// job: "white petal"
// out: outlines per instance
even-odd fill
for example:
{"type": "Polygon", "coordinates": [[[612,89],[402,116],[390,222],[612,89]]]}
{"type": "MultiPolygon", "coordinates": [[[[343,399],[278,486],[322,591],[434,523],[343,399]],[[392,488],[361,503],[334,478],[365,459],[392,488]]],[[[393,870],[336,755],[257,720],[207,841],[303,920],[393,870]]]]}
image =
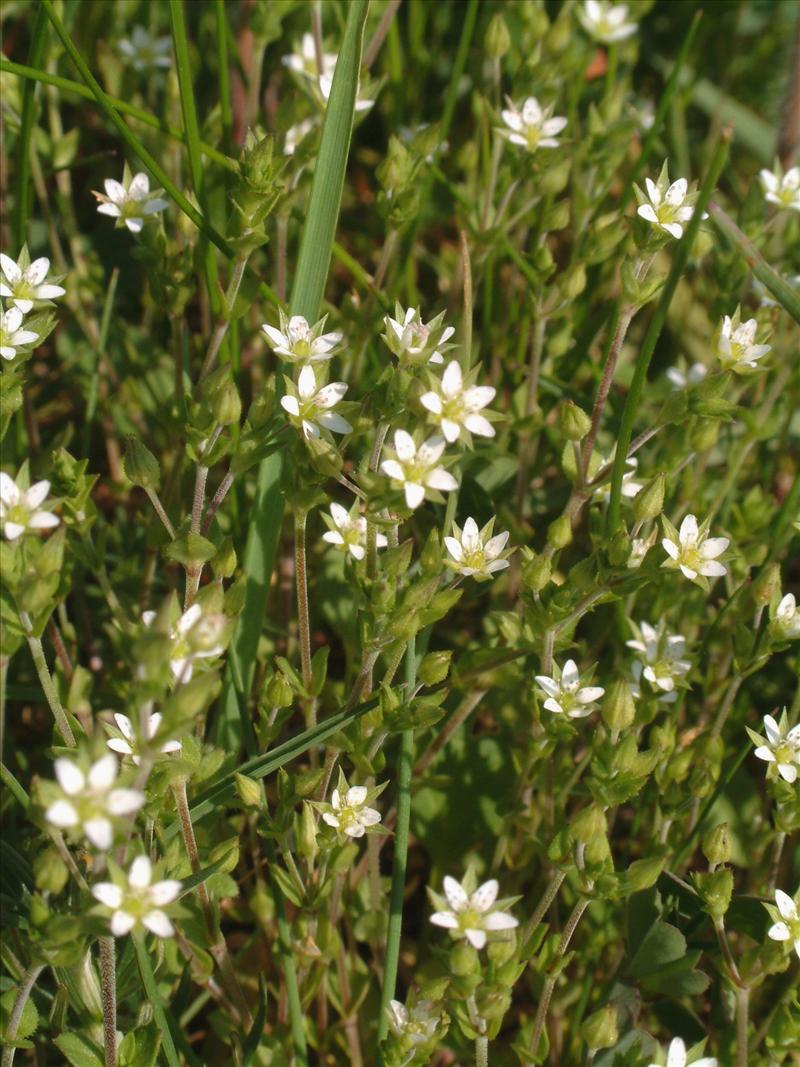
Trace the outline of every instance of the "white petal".
{"type": "Polygon", "coordinates": [[[680,178],[671,184],[665,195],[665,202],[673,206],[681,205],[686,196],[688,187],[688,181],[684,178],[680,178]]]}
{"type": "Polygon", "coordinates": [[[486,917],[485,921],[485,928],[490,931],[494,931],[511,929],[518,926],[518,920],[509,914],[504,912],[493,912],[486,917]]]}
{"type": "Polygon", "coordinates": [[[164,912],[156,909],[145,914],[142,919],[143,925],[151,932],[157,936],[163,938],[171,937],[174,933],[174,928],[171,922],[164,912]]]}
{"type": "Polygon", "coordinates": [[[545,692],[554,697],[558,695],[560,691],[559,685],[551,678],[547,676],[535,676],[536,681],[545,692]]]}
{"type": "Polygon", "coordinates": [[[306,365],[301,370],[298,377],[298,393],[302,399],[307,399],[314,395],[316,391],[316,379],[314,370],[310,365],[306,365]]]}
{"type": "Polygon", "coordinates": [[[449,905],[456,911],[461,911],[467,908],[470,902],[467,894],[460,882],[450,876],[445,876],[443,883],[444,893],[449,905]]]}
{"type": "Polygon", "coordinates": [[[139,172],[132,178],[128,188],[128,193],[129,197],[138,200],[144,199],[149,192],[150,187],[149,178],[147,174],[143,172],[139,172]]]}
{"type": "Polygon", "coordinates": [[[70,760],[65,758],[58,758],[54,764],[54,769],[56,778],[63,791],[70,796],[74,796],[82,792],[85,787],[86,781],[84,775],[78,766],[70,760]]]}
{"type": "Polygon", "coordinates": [[[114,218],[119,218],[121,215],[121,210],[116,204],[102,203],[97,206],[97,212],[114,218]]]}
{"type": "Polygon", "coordinates": [[[717,537],[715,538],[708,538],[699,546],[699,553],[702,559],[713,559],[727,549],[730,543],[729,539],[724,537],[717,537]]]}
{"type": "Polygon", "coordinates": [[[50,481],[44,480],[33,484],[25,494],[25,502],[30,508],[35,509],[45,501],[50,489],[50,481]]]}
{"type": "Polygon", "coordinates": [[[425,498],[425,488],[417,483],[405,482],[404,487],[405,498],[408,508],[415,509],[421,505],[425,498]]]}
{"type": "Polygon", "coordinates": [[[702,561],[699,568],[700,574],[711,577],[724,576],[727,572],[727,567],[715,560],[702,561]]]}
{"type": "Polygon", "coordinates": [[[152,872],[151,862],[146,855],[141,855],[136,857],[131,865],[128,876],[129,885],[133,888],[139,889],[143,889],[149,886],[152,872]]]}
{"type": "Polygon", "coordinates": [[[470,944],[477,949],[482,949],[485,945],[487,940],[487,936],[485,931],[481,929],[469,929],[465,931],[465,935],[470,944]]]}
{"type": "Polygon", "coordinates": [[[87,838],[97,848],[103,851],[110,849],[113,841],[113,826],[109,819],[105,818],[95,818],[87,821],[82,825],[87,838]]]}
{"type": "Polygon", "coordinates": [[[330,513],[336,525],[339,529],[348,529],[350,525],[350,516],[348,511],[340,504],[333,502],[330,506],[330,513]]]}
{"type": "Polygon", "coordinates": [[[471,433],[480,436],[487,437],[491,437],[495,436],[495,431],[491,423],[482,415],[475,413],[468,413],[464,420],[464,427],[471,433]]]}
{"type": "Polygon", "coordinates": [[[776,890],[775,895],[775,901],[782,918],[795,922],[798,918],[798,912],[796,904],[790,896],[781,890],[776,890]]]}
{"type": "Polygon", "coordinates": [[[323,820],[326,824],[331,826],[335,828],[338,828],[340,824],[338,817],[333,814],[329,812],[325,812],[322,816],[323,820]]]}
{"type": "Polygon", "coordinates": [[[423,394],[420,398],[420,403],[430,412],[437,415],[441,414],[443,406],[441,398],[437,393],[430,391],[423,394]]]}
{"type": "Polygon", "coordinates": [[[425,483],[428,487],[442,491],[453,491],[458,489],[458,482],[450,473],[441,468],[435,468],[426,475],[425,483]]]}
{"type": "Polygon", "coordinates": [[[681,1038],[674,1038],[671,1042],[669,1047],[666,1067],[686,1067],[686,1049],[685,1044],[681,1038]]]}
{"type": "Polygon", "coordinates": [[[145,802],[145,795],[136,789],[115,789],[108,794],[107,807],[109,814],[116,816],[124,816],[139,810],[145,802]]]}
{"type": "Polygon", "coordinates": [[[451,398],[458,396],[461,392],[463,387],[463,382],[462,373],[460,365],[457,361],[451,361],[447,366],[443,374],[441,383],[443,392],[446,397],[451,398]]]}
{"type": "Polygon", "coordinates": [[[143,222],[141,218],[135,217],[130,217],[125,219],[125,226],[133,233],[140,233],[143,227],[143,222]]]}
{"type": "Polygon", "coordinates": [[[788,926],[784,922],[779,922],[772,925],[767,932],[768,937],[773,940],[782,941],[786,941],[790,939],[791,933],[788,926]]]}
{"type": "Polygon", "coordinates": [[[294,417],[299,417],[300,409],[298,400],[295,396],[287,395],[282,397],[280,403],[282,408],[294,417]]]}
{"type": "Polygon", "coordinates": [[[692,514],[689,514],[684,517],[679,530],[679,537],[682,545],[691,544],[695,544],[698,536],[698,525],[696,517],[692,514]]]}
{"type": "Polygon", "coordinates": [[[459,925],[456,916],[449,912],[438,912],[432,914],[430,918],[431,923],[446,928],[453,929],[457,929],[459,925]]]}
{"type": "Polygon", "coordinates": [[[113,883],[105,882],[101,882],[93,886],[91,890],[93,896],[101,903],[112,909],[117,909],[122,905],[123,893],[121,888],[113,883]]]}
{"type": "Polygon", "coordinates": [[[495,902],[499,889],[499,884],[496,879],[491,879],[479,886],[471,896],[469,902],[471,906],[482,912],[487,912],[495,902]]]}
{"type": "Polygon", "coordinates": [[[62,799],[55,802],[48,807],[45,814],[47,821],[58,827],[63,828],[71,827],[77,825],[79,821],[79,817],[74,807],[67,801],[62,799]]]}
{"type": "Polygon", "coordinates": [[[13,285],[19,281],[22,276],[22,272],[18,265],[6,254],[0,253],[0,268],[8,281],[13,285]]]}
{"type": "Polygon", "coordinates": [[[664,223],[660,224],[662,229],[678,240],[683,236],[683,227],[678,223],[664,223]]]}
{"type": "Polygon", "coordinates": [[[458,440],[460,433],[460,424],[449,419],[443,419],[441,423],[441,429],[445,439],[449,445],[458,440]]]}
{"type": "Polygon", "coordinates": [[[132,929],[135,924],[135,918],[129,914],[123,911],[116,911],[113,915],[111,921],[111,932],[116,937],[125,936],[132,929]]]}
{"type": "Polygon", "coordinates": [[[432,436],[422,443],[418,451],[417,455],[420,462],[426,466],[431,466],[437,462],[443,453],[445,446],[445,442],[440,436],[432,436]]]}
{"type": "Polygon", "coordinates": [[[577,687],[579,680],[579,674],[576,663],[573,659],[569,659],[564,665],[561,676],[561,685],[563,689],[572,690],[577,687]]]}
{"type": "Polygon", "coordinates": [[[323,412],[317,416],[319,424],[332,433],[343,434],[348,434],[353,430],[352,426],[344,417],[337,413],[333,412],[323,412]]]}
{"type": "Polygon", "coordinates": [[[690,580],[694,580],[697,576],[697,571],[694,570],[682,564],[681,563],[680,569],[683,574],[686,578],[690,580]]]}
{"type": "Polygon", "coordinates": [[[779,773],[784,780],[790,783],[794,783],[797,779],[798,774],[798,770],[796,766],[792,764],[783,764],[783,763],[778,766],[779,773]]]}
{"type": "Polygon", "coordinates": [[[172,879],[168,879],[157,882],[150,887],[150,891],[149,898],[156,907],[161,907],[174,901],[180,892],[183,884],[178,880],[172,879]]]}
{"type": "Polygon", "coordinates": [[[25,273],[25,279],[31,286],[38,287],[43,282],[47,275],[50,265],[49,259],[45,257],[39,257],[31,263],[25,273]]]}
{"type": "Polygon", "coordinates": [[[577,699],[580,704],[587,704],[599,700],[604,694],[604,688],[595,686],[593,687],[584,687],[579,690],[577,694],[577,699]]]}
{"type": "Polygon", "coordinates": [[[347,383],[339,382],[334,382],[320,389],[316,396],[315,401],[316,406],[320,408],[327,409],[333,407],[342,400],[348,389],[347,383]]]}
{"type": "Polygon", "coordinates": [[[381,471],[388,477],[398,481],[403,481],[405,477],[405,473],[404,469],[398,461],[389,459],[381,462],[381,471]]]}
{"type": "Polygon", "coordinates": [[[680,550],[677,544],[666,538],[662,540],[662,546],[667,553],[673,560],[677,560],[680,554],[680,550]]]}
{"type": "Polygon", "coordinates": [[[412,438],[405,430],[397,430],[394,435],[394,446],[398,459],[403,462],[407,462],[414,459],[416,452],[416,447],[412,438]]]}
{"type": "Polygon", "coordinates": [[[122,739],[116,738],[111,738],[107,740],[107,747],[121,755],[132,755],[133,750],[128,742],[122,739]]]}
{"type": "Polygon", "coordinates": [[[345,805],[353,807],[363,804],[367,796],[367,788],[363,786],[354,786],[349,788],[345,796],[345,805]]]}
{"type": "Polygon", "coordinates": [[[108,790],[116,779],[118,771],[117,762],[112,755],[107,754],[94,763],[89,770],[88,783],[90,788],[98,792],[104,792],[108,790]]]}
{"type": "Polygon", "coordinates": [[[105,193],[114,204],[122,204],[127,198],[127,193],[125,187],[119,182],[113,179],[106,179],[104,182],[105,193]]]}
{"type": "Polygon", "coordinates": [[[637,209],[637,214],[648,222],[656,224],[659,222],[655,211],[651,204],[642,204],[637,209]]]}

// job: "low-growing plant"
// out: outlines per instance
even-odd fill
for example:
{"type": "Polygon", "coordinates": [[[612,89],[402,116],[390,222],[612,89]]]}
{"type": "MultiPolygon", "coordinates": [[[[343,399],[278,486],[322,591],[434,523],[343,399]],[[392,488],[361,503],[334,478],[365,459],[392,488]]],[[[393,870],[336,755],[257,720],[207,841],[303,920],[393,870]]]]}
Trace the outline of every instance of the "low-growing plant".
{"type": "Polygon", "coordinates": [[[4,215],[0,283],[2,884],[2,1062],[81,1067],[534,1064],[569,1067],[775,1067],[800,1062],[799,611],[800,574],[800,198],[797,6],[778,2],[695,3],[514,0],[280,0],[8,0],[3,9],[4,215]]]}

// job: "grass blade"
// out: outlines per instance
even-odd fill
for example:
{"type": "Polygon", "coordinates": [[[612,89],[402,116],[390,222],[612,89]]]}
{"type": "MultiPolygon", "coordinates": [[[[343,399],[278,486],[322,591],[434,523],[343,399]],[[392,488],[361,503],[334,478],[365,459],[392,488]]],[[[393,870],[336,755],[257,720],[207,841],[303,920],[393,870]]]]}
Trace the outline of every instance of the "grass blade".
{"type": "MultiPolygon", "coordinates": [[[[31,184],[30,179],[30,142],[32,133],[35,105],[34,85],[26,83],[23,90],[19,137],[16,152],[18,162],[17,183],[17,210],[15,230],[16,240],[15,255],[25,242],[27,221],[30,207],[31,184]]],[[[37,12],[32,35],[29,58],[30,64],[35,66],[43,60],[47,24],[45,11],[40,7],[37,12]]]]}
{"type": "Polygon", "coordinates": [[[169,1067],[180,1067],[180,1063],[173,1039],[163,1002],[160,995],[143,934],[139,932],[133,931],[132,936],[140,972],[147,997],[151,1004],[156,1021],[161,1032],[163,1052],[169,1067]]]}

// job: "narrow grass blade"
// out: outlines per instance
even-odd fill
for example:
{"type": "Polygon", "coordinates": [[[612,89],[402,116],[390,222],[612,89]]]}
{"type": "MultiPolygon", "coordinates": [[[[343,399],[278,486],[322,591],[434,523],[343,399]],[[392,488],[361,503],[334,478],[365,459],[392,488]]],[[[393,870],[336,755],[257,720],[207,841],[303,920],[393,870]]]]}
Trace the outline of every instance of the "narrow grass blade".
{"type": "Polygon", "coordinates": [[[225,148],[229,148],[231,143],[233,121],[230,84],[227,27],[227,19],[225,9],[225,0],[215,0],[215,23],[217,43],[217,66],[219,102],[223,133],[223,143],[225,148]]]}
{"type": "Polygon", "coordinates": [[[89,451],[91,432],[97,405],[100,377],[100,364],[105,354],[108,332],[119,276],[119,268],[113,268],[104,302],[95,357],[95,363],[91,378],[83,429],[81,449],[81,456],[88,457],[89,451]]]}
{"type": "Polygon", "coordinates": [[[725,129],[720,139],[698,196],[693,215],[677,248],[673,265],[664,286],[658,306],[651,319],[636,361],[633,378],[627,395],[617,440],[606,526],[606,536],[613,537],[621,524],[621,489],[633,428],[647,376],[648,368],[678,282],[685,269],[703,214],[709,205],[710,200],[728,156],[732,131],[725,129]]]}
{"type": "MultiPolygon", "coordinates": [[[[16,150],[17,168],[17,197],[15,231],[16,241],[15,256],[25,242],[27,221],[30,207],[31,186],[30,179],[30,146],[36,102],[34,85],[26,83],[23,89],[19,137],[16,150]]],[[[30,65],[35,66],[42,62],[46,38],[47,23],[45,11],[40,7],[37,12],[33,28],[29,57],[30,65]]]]}
{"type": "Polygon", "coordinates": [[[180,1067],[180,1062],[172,1035],[162,999],[157,984],[143,934],[135,931],[132,936],[140,972],[146,995],[153,1009],[154,1016],[162,1037],[162,1051],[169,1067],[180,1067]]]}

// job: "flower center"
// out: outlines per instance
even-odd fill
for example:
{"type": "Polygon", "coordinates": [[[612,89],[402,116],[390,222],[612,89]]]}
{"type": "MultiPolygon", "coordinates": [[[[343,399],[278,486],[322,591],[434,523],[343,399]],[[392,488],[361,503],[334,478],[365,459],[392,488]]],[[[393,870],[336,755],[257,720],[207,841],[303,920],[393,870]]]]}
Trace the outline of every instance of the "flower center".
{"type": "Polygon", "coordinates": [[[483,914],[476,909],[469,907],[460,913],[459,918],[461,929],[468,930],[483,929],[483,914]]]}
{"type": "Polygon", "coordinates": [[[27,526],[30,516],[30,510],[24,503],[15,503],[5,510],[5,521],[14,523],[21,526],[27,526]]]}

